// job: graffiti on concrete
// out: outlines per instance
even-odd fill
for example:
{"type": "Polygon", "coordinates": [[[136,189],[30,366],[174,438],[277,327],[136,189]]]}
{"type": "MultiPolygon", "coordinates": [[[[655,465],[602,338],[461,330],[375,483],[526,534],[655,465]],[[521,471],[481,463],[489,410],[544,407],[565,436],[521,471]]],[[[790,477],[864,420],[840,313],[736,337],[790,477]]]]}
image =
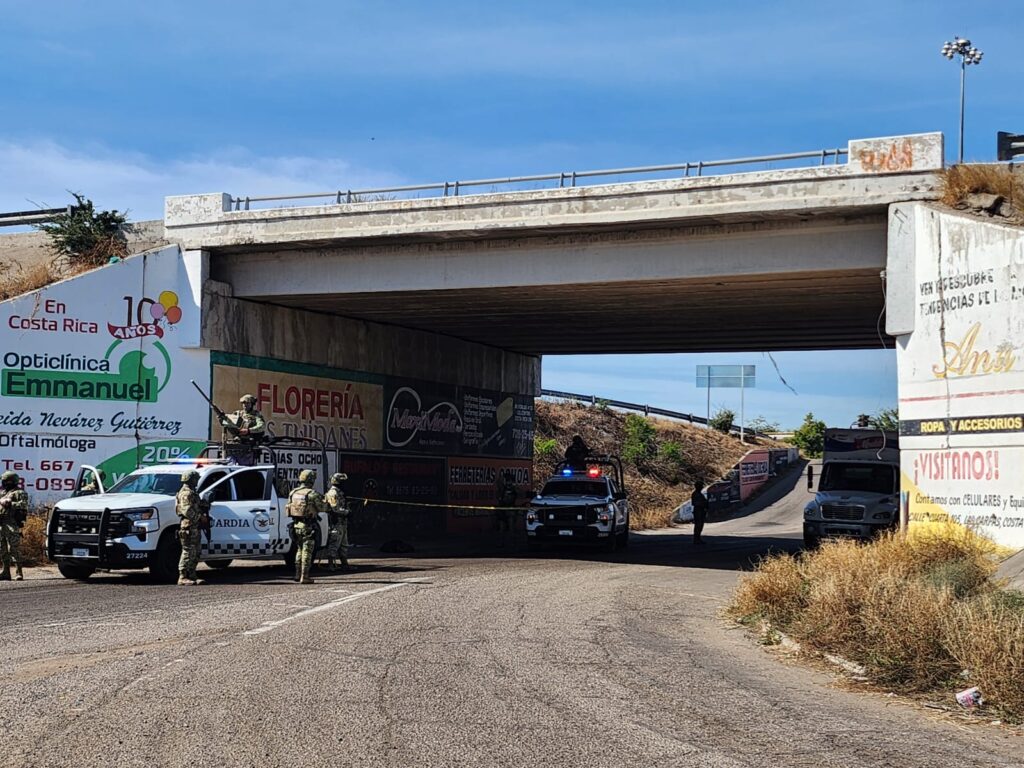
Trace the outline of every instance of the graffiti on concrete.
{"type": "Polygon", "coordinates": [[[869,172],[886,172],[911,170],[914,165],[914,151],[913,142],[908,138],[893,140],[887,147],[883,146],[878,148],[865,148],[858,151],[858,159],[863,170],[869,172]]]}

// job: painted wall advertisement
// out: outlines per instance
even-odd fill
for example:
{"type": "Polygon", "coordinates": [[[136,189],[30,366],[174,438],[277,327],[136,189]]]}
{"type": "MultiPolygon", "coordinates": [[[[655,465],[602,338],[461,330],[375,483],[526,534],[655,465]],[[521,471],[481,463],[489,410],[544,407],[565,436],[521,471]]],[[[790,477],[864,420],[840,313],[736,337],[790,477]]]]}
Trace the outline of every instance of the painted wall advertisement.
{"type": "MultiPolygon", "coordinates": [[[[381,449],[382,409],[382,386],[366,374],[263,358],[257,358],[212,352],[213,401],[227,412],[237,409],[240,395],[250,393],[257,397],[257,408],[265,417],[271,434],[316,439],[332,450],[374,451],[381,449]]],[[[214,423],[212,434],[219,435],[220,429],[214,423]]]]}
{"type": "Polygon", "coordinates": [[[207,413],[197,404],[189,379],[208,382],[209,360],[205,351],[185,346],[197,336],[199,313],[177,246],[139,256],[0,304],[0,467],[20,473],[33,504],[49,504],[72,492],[81,463],[99,464],[111,480],[134,468],[139,461],[162,459],[194,451],[207,434],[207,413]]]}
{"type": "Polygon", "coordinates": [[[745,501],[761,486],[769,479],[771,468],[770,451],[751,451],[740,460],[739,467],[740,492],[741,500],[745,501]]]}
{"type": "MultiPolygon", "coordinates": [[[[402,504],[370,504],[377,518],[407,515],[417,526],[428,520],[441,525],[446,514],[448,531],[471,532],[492,524],[496,512],[469,508],[495,506],[511,493],[519,504],[532,495],[533,398],[462,387],[395,378],[278,360],[212,352],[213,400],[226,411],[236,409],[240,394],[252,392],[272,434],[315,438],[326,444],[330,469],[347,473],[346,491],[351,495],[402,504]],[[416,505],[452,505],[452,511],[416,505]]],[[[292,450],[285,471],[294,480],[302,466],[316,466],[319,458],[292,450]]],[[[220,435],[213,423],[213,435],[220,435]]]]}
{"type": "Polygon", "coordinates": [[[384,449],[418,452],[444,453],[450,455],[484,455],[528,458],[532,456],[533,438],[533,398],[470,388],[431,383],[390,380],[385,389],[386,404],[384,438],[384,449]]]}
{"type": "Polygon", "coordinates": [[[919,208],[916,217],[915,316],[913,333],[899,338],[897,354],[900,380],[901,498],[905,515],[916,525],[950,521],[975,528],[1010,548],[1024,548],[1024,409],[1024,349],[1024,236],[1019,230],[992,224],[981,225],[959,216],[919,208]]]}

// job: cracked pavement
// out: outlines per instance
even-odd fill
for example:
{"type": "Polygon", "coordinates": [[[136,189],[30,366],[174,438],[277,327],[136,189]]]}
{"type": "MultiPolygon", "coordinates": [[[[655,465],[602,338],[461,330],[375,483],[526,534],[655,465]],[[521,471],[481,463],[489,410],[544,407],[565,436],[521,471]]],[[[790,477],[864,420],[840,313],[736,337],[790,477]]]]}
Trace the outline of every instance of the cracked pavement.
{"type": "Polygon", "coordinates": [[[805,494],[797,474],[767,493],[754,513],[706,526],[704,547],[693,547],[685,529],[633,535],[629,550],[610,555],[568,550],[538,556],[442,557],[355,560],[359,572],[317,576],[317,584],[299,588],[277,564],[233,564],[227,571],[205,571],[206,585],[188,588],[152,584],[144,574],[100,574],[84,584],[62,581],[53,570],[34,568],[25,582],[0,584],[0,729],[7,766],[588,766],[932,766],[951,763],[991,766],[1021,765],[1024,738],[1005,729],[963,726],[893,698],[841,690],[832,676],[777,658],[719,615],[743,565],[769,550],[796,548],[805,494]]]}

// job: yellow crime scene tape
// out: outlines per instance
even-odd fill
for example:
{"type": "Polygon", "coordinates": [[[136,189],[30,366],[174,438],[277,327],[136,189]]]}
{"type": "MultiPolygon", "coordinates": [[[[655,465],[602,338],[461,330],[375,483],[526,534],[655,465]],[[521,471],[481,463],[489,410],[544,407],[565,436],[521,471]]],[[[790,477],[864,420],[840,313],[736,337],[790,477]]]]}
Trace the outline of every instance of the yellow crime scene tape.
{"type": "Polygon", "coordinates": [[[352,501],[362,501],[368,504],[388,504],[406,506],[437,508],[481,510],[500,511],[513,511],[522,510],[526,508],[522,506],[480,506],[456,504],[445,504],[403,501],[395,500],[373,499],[362,497],[346,496],[347,500],[352,501]]]}

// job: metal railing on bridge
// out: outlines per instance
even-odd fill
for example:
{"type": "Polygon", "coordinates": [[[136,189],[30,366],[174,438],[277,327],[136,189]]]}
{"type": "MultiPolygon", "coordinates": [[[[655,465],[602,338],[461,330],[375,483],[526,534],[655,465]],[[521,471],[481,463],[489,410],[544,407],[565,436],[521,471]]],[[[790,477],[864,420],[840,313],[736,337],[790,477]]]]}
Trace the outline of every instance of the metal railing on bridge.
{"type": "Polygon", "coordinates": [[[11,226],[23,226],[51,222],[63,216],[70,216],[75,206],[67,206],[62,208],[40,209],[35,210],[0,213],[0,227],[11,226]]]}
{"type": "MultiPolygon", "coordinates": [[[[607,399],[594,395],[586,395],[555,390],[541,389],[541,397],[573,401],[588,404],[595,407],[601,406],[642,413],[646,416],[654,415],[705,426],[710,426],[707,418],[690,413],[679,412],[644,404],[639,404],[611,399],[607,399]]],[[[744,434],[766,439],[777,440],[771,435],[744,428],[744,434]]],[[[730,431],[737,434],[741,431],[739,425],[734,424],[730,431]]]]}
{"type": "MultiPolygon", "coordinates": [[[[707,170],[750,165],[767,165],[805,160],[815,160],[817,165],[825,166],[830,160],[837,165],[848,152],[844,147],[792,153],[720,160],[690,162],[662,165],[550,173],[514,177],[451,181],[356,190],[349,189],[293,195],[231,197],[234,210],[250,210],[250,204],[307,200],[327,200],[335,204],[372,201],[383,199],[396,199],[400,196],[415,197],[445,197],[460,196],[467,188],[490,187],[487,191],[470,194],[485,194],[499,192],[498,188],[530,184],[557,183],[557,188],[581,186],[580,182],[603,177],[633,176],[646,175],[656,178],[677,177],[704,176],[707,170]],[[418,194],[425,192],[436,192],[432,195],[418,194]]],[[[806,167],[809,163],[785,167],[806,167]]]]}

